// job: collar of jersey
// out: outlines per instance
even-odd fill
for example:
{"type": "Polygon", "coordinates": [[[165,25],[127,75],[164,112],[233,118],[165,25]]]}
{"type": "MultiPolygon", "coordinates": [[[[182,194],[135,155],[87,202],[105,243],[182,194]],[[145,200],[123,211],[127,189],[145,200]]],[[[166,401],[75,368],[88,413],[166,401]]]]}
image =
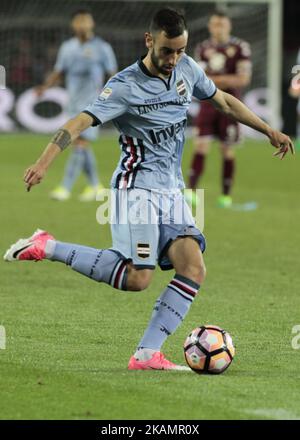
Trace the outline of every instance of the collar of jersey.
{"type": "Polygon", "coordinates": [[[166,81],[162,78],[156,75],[153,75],[148,69],[143,62],[143,58],[144,59],[146,55],[143,55],[138,62],[138,64],[143,73],[148,76],[152,78],[158,79],[162,81],[165,85],[168,91],[169,89],[170,91],[170,85],[173,74],[173,72],[171,72],[171,74],[169,77],[168,81],[166,81]]]}
{"type": "Polygon", "coordinates": [[[96,39],[96,35],[94,34],[91,38],[82,43],[80,41],[78,37],[76,35],[75,37],[78,43],[83,46],[84,45],[93,41],[96,39]]]}
{"type": "Polygon", "coordinates": [[[225,43],[219,43],[217,44],[213,43],[212,39],[210,39],[210,42],[216,47],[222,49],[220,48],[224,48],[232,44],[232,37],[230,37],[228,41],[225,43]]]}

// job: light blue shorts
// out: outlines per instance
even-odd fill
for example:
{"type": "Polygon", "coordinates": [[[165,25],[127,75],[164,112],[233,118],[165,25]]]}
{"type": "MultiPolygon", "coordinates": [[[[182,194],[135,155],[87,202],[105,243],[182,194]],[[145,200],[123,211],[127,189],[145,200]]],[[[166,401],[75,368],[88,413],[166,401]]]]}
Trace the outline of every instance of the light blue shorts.
{"type": "Polygon", "coordinates": [[[196,226],[189,207],[185,201],[182,192],[179,190],[172,192],[165,192],[142,189],[120,190],[112,190],[114,195],[112,202],[112,207],[111,228],[113,245],[111,249],[119,253],[125,259],[131,260],[134,265],[137,269],[143,269],[147,268],[152,269],[158,264],[162,270],[168,270],[174,268],[167,255],[168,250],[173,241],[179,237],[190,236],[194,238],[199,244],[201,251],[204,252],[206,247],[205,237],[196,226]]]}

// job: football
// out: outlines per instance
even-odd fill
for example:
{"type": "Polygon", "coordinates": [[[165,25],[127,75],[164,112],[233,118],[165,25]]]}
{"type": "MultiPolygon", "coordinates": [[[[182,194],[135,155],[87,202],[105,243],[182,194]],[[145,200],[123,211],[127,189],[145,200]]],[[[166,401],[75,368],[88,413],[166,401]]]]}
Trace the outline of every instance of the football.
{"type": "Polygon", "coordinates": [[[235,349],[230,334],[226,331],[219,327],[214,325],[204,325],[206,326],[197,327],[189,334],[184,343],[184,353],[187,364],[192,370],[199,374],[219,374],[224,372],[230,365],[235,355],[235,349]]]}

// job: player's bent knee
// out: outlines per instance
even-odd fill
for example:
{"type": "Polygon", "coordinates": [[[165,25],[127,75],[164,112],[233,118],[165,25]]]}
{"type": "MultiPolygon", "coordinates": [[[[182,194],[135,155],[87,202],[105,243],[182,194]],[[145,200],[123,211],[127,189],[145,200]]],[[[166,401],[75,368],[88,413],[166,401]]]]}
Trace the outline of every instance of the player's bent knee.
{"type": "Polygon", "coordinates": [[[204,263],[198,263],[200,264],[196,264],[190,265],[179,272],[178,273],[193,281],[198,284],[202,285],[206,277],[206,267],[204,263]]]}
{"type": "Polygon", "coordinates": [[[191,279],[195,282],[201,285],[204,281],[206,277],[206,268],[204,264],[200,264],[202,265],[198,265],[193,268],[192,269],[192,275],[191,279]]]}
{"type": "Polygon", "coordinates": [[[151,281],[152,275],[152,271],[148,270],[134,270],[129,273],[127,281],[127,290],[130,291],[141,291],[146,289],[149,285],[151,281]]]}
{"type": "Polygon", "coordinates": [[[200,267],[198,275],[199,277],[199,282],[201,285],[204,281],[205,280],[207,271],[206,268],[205,264],[202,264],[200,267]]]}
{"type": "Polygon", "coordinates": [[[141,278],[137,278],[137,279],[131,281],[127,286],[127,290],[132,291],[140,291],[144,290],[148,287],[150,282],[146,279],[141,278]]]}

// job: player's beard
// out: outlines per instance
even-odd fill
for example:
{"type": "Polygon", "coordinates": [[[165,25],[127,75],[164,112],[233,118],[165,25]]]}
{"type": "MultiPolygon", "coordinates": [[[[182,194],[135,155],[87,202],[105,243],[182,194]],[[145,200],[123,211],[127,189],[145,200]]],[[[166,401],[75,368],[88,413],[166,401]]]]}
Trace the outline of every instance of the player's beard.
{"type": "Polygon", "coordinates": [[[79,40],[84,42],[90,40],[93,36],[94,35],[93,30],[78,30],[75,34],[79,40]]]}
{"type": "Polygon", "coordinates": [[[164,69],[164,67],[159,64],[160,61],[158,56],[155,53],[154,47],[153,50],[151,53],[151,61],[153,65],[157,71],[159,73],[160,73],[165,76],[170,76],[170,71],[164,69]]]}

